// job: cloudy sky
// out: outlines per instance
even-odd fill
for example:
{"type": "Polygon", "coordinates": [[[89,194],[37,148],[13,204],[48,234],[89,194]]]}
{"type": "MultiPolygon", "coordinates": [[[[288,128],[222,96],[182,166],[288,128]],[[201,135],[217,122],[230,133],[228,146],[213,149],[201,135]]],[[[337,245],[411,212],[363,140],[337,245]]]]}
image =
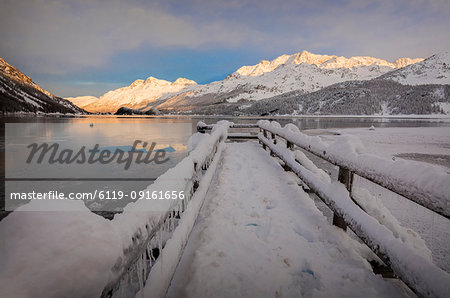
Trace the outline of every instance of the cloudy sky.
{"type": "Polygon", "coordinates": [[[172,81],[179,77],[186,77],[202,83],[220,80],[243,65],[254,64],[263,59],[272,59],[282,54],[290,54],[305,50],[315,53],[347,56],[366,55],[391,60],[401,57],[424,57],[450,49],[450,0],[392,0],[384,1],[356,0],[272,1],[260,0],[230,1],[208,0],[170,0],[156,1],[134,0],[129,1],[109,0],[0,0],[0,56],[26,74],[43,87],[59,96],[100,95],[109,90],[128,85],[136,79],[152,76],[172,81]]]}

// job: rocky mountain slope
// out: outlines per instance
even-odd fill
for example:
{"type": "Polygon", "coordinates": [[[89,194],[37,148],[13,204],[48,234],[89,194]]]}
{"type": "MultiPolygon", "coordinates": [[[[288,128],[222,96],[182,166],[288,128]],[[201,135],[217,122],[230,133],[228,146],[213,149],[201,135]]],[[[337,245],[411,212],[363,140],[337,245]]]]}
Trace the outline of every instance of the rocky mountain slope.
{"type": "Polygon", "coordinates": [[[55,96],[49,92],[43,89],[38,85],[32,81],[33,80],[9,64],[4,60],[0,58],[0,111],[3,113],[28,112],[37,113],[37,112],[48,113],[84,113],[86,112],[69,101],[55,96]]]}
{"type": "MultiPolygon", "coordinates": [[[[83,107],[92,112],[114,112],[123,105],[130,108],[147,110],[153,107],[167,111],[188,111],[197,106],[227,102],[231,103],[240,101],[259,100],[294,91],[304,93],[310,93],[336,83],[352,80],[368,80],[379,76],[400,67],[423,60],[419,59],[402,58],[392,63],[384,60],[371,57],[353,57],[349,58],[325,55],[317,55],[305,51],[292,55],[283,55],[271,61],[264,60],[254,66],[243,66],[223,80],[204,85],[197,85],[194,81],[184,80],[178,84],[160,80],[151,77],[145,81],[139,80],[127,87],[108,92],[96,101],[83,107]]],[[[76,103],[76,98],[71,100],[76,103]]]]}

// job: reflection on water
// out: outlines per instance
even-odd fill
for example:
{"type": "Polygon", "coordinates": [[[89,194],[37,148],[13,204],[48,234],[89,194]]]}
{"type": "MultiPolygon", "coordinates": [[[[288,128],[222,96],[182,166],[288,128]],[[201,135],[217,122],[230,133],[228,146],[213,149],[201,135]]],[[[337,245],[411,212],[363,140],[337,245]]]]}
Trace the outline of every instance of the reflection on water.
{"type": "MultiPolygon", "coordinates": [[[[67,193],[72,192],[119,191],[129,194],[133,191],[137,192],[144,189],[152,183],[151,179],[156,178],[170,168],[176,165],[187,153],[186,148],[187,142],[195,127],[190,119],[163,119],[100,117],[89,117],[85,118],[21,118],[5,119],[5,142],[3,146],[6,152],[6,159],[2,158],[3,168],[8,179],[15,178],[28,179],[45,178],[49,180],[54,179],[70,178],[70,181],[6,181],[6,192],[28,192],[32,191],[47,192],[51,190],[67,193]],[[123,148],[133,145],[136,140],[141,141],[139,145],[141,149],[146,141],[146,152],[142,157],[149,155],[151,160],[157,149],[165,149],[165,158],[169,161],[159,164],[154,162],[137,164],[133,162],[129,168],[125,170],[125,163],[112,162],[104,164],[97,162],[90,164],[86,162],[80,163],[73,162],[69,164],[49,163],[50,152],[46,155],[42,163],[37,163],[38,153],[31,164],[26,163],[30,150],[27,146],[33,143],[59,144],[58,155],[64,150],[69,149],[73,151],[73,156],[81,150],[86,153],[86,160],[89,155],[90,150],[96,146],[104,148],[123,148]],[[84,181],[91,178],[104,179],[106,181],[84,181]],[[151,151],[152,142],[156,144],[151,151]]],[[[132,199],[128,197],[121,200],[85,200],[85,204],[92,210],[101,211],[119,211],[132,199]]],[[[19,200],[12,202],[8,199],[6,209],[13,210],[19,205],[28,202],[19,200]]],[[[139,153],[131,153],[134,161],[139,153]]],[[[124,157],[129,157],[129,153],[124,153],[124,157]]]]}

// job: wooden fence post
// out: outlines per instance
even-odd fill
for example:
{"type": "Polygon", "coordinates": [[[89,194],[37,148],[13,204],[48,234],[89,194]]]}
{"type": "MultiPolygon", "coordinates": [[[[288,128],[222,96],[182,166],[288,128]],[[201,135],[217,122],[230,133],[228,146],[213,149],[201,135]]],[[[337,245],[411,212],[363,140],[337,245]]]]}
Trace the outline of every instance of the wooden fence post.
{"type": "MultiPolygon", "coordinates": [[[[287,149],[288,149],[292,151],[294,150],[294,144],[287,140],[286,139],[286,143],[287,149]]],[[[291,171],[291,169],[286,163],[283,165],[283,169],[286,171],[291,171]]]]}
{"type": "MultiPolygon", "coordinates": [[[[276,136],[275,134],[271,132],[271,139],[273,140],[273,144],[277,144],[276,136]]],[[[270,155],[273,157],[275,157],[275,153],[271,150],[270,151],[270,155]]]]}
{"type": "MultiPolygon", "coordinates": [[[[267,131],[265,129],[261,129],[263,130],[263,135],[267,140],[267,131]]],[[[267,150],[267,146],[263,143],[263,149],[266,150],[267,150]]]]}
{"type": "MultiPolygon", "coordinates": [[[[346,188],[349,192],[351,194],[352,189],[353,177],[353,173],[349,170],[347,168],[339,167],[338,180],[340,182],[344,184],[346,188]]],[[[337,226],[341,228],[346,231],[347,229],[347,225],[342,217],[335,213],[333,215],[333,225],[337,226]]]]}
{"type": "Polygon", "coordinates": [[[286,144],[287,148],[291,150],[292,152],[294,149],[294,144],[287,140],[286,139],[286,144]]]}
{"type": "Polygon", "coordinates": [[[193,192],[192,194],[196,191],[199,185],[199,177],[197,176],[199,172],[198,165],[197,163],[194,163],[194,169],[195,175],[194,173],[195,177],[193,183],[193,192]]]}

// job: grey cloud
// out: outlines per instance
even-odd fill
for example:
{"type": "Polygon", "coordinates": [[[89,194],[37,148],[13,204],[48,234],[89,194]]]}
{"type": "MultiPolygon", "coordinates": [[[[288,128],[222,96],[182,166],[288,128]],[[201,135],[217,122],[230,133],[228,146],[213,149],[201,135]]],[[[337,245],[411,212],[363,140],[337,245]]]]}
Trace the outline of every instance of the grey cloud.
{"type": "Polygon", "coordinates": [[[82,3],[78,2],[64,2],[40,0],[38,1],[8,1],[0,3],[0,36],[2,40],[0,47],[0,55],[6,54],[15,60],[26,59],[25,63],[34,71],[53,74],[64,73],[88,67],[102,67],[114,54],[134,49],[144,45],[156,47],[172,47],[177,46],[195,49],[207,45],[231,47],[260,38],[264,34],[241,25],[222,20],[212,23],[204,23],[185,17],[176,16],[160,9],[156,6],[143,6],[117,1],[95,1],[82,3]]]}
{"type": "Polygon", "coordinates": [[[346,6],[335,8],[331,11],[325,11],[326,18],[314,17],[308,18],[305,22],[309,27],[314,28],[316,35],[309,41],[321,44],[325,46],[338,48],[342,55],[369,55],[392,60],[403,56],[418,57],[427,57],[437,52],[448,50],[450,46],[448,35],[450,31],[450,23],[447,15],[450,10],[450,2],[432,1],[434,3],[426,3],[420,0],[412,0],[399,6],[399,2],[391,1],[367,1],[364,6],[360,1],[349,2],[346,6]],[[378,4],[368,9],[363,9],[372,3],[378,4]]]}
{"type": "Polygon", "coordinates": [[[49,74],[64,74],[86,68],[104,68],[115,54],[146,47],[175,47],[195,49],[211,49],[244,47],[259,54],[264,53],[268,58],[285,53],[291,53],[304,49],[321,53],[347,55],[370,55],[391,60],[403,56],[426,56],[450,48],[448,33],[450,29],[450,0],[403,0],[395,1],[351,0],[338,3],[330,0],[306,1],[289,0],[283,1],[255,0],[241,1],[191,0],[189,12],[177,11],[179,1],[167,0],[145,5],[129,1],[103,0],[62,1],[42,0],[29,1],[21,0],[5,0],[0,2],[0,56],[7,57],[11,62],[18,61],[32,71],[49,74]]]}

